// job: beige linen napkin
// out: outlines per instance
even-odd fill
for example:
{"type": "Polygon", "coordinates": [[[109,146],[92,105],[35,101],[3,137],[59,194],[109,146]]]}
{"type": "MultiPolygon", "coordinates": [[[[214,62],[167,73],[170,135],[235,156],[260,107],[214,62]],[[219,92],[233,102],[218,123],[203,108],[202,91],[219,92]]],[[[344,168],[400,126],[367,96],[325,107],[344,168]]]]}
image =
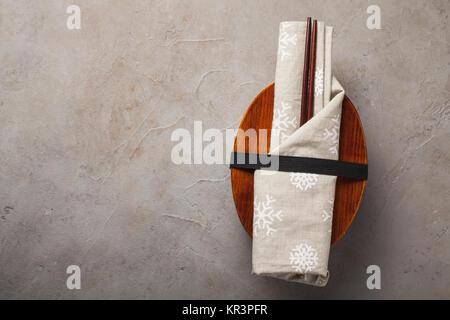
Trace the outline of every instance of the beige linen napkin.
{"type": "MultiPolygon", "coordinates": [[[[329,278],[328,266],[336,177],[324,175],[256,170],[254,177],[253,273],[319,286],[325,286],[329,278]]],[[[279,45],[275,84],[274,116],[272,125],[271,146],[271,154],[317,158],[338,159],[340,119],[344,91],[338,81],[331,76],[331,61],[332,27],[326,27],[322,21],[318,23],[318,39],[315,78],[315,94],[314,117],[299,129],[299,125],[306,26],[306,22],[282,22],[280,26],[279,45]]]]}

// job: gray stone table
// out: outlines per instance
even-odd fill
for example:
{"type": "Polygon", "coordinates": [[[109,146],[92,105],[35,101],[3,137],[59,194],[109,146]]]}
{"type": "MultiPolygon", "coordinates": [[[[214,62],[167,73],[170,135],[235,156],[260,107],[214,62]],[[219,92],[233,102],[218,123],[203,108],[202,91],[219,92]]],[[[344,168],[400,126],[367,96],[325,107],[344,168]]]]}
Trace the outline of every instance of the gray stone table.
{"type": "Polygon", "coordinates": [[[381,10],[381,30],[366,27],[368,1],[218,1],[121,1],[1,0],[0,5],[0,298],[240,298],[337,299],[422,298],[450,298],[449,186],[450,54],[449,0],[376,0],[381,10]],[[251,275],[251,240],[239,222],[233,202],[227,165],[175,165],[171,160],[173,130],[184,128],[192,132],[194,121],[202,121],[203,130],[235,128],[253,97],[274,79],[279,22],[287,20],[302,20],[311,15],[335,27],[333,58],[334,72],[357,107],[367,139],[370,176],[359,212],[347,235],[330,251],[330,281],[326,288],[316,288],[251,275]],[[81,290],[66,289],[66,267],[77,264],[81,270],[81,290]],[[381,290],[367,290],[367,266],[378,265],[381,269],[381,290]],[[81,29],[67,29],[67,7],[75,2],[81,9],[81,29]]]}

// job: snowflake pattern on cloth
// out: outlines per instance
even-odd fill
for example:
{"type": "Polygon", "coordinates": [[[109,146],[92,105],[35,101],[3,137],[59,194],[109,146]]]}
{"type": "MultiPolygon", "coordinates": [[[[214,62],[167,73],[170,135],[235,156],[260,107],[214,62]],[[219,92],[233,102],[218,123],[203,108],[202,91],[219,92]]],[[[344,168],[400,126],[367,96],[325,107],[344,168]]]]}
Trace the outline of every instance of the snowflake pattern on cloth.
{"type": "Polygon", "coordinates": [[[323,222],[325,222],[331,219],[333,211],[334,202],[333,200],[329,200],[328,203],[329,205],[327,209],[325,210],[324,208],[322,211],[322,216],[323,222]]]}
{"type": "Polygon", "coordinates": [[[314,89],[315,95],[316,97],[321,95],[323,94],[324,86],[324,75],[322,67],[315,70],[315,85],[314,89]]]}
{"type": "Polygon", "coordinates": [[[338,154],[339,137],[340,123],[340,114],[337,114],[332,120],[331,118],[332,123],[332,127],[330,128],[325,128],[324,132],[323,133],[323,137],[324,141],[328,141],[331,145],[328,150],[329,150],[331,154],[336,155],[338,154]]]}
{"type": "Polygon", "coordinates": [[[302,191],[307,191],[307,190],[312,188],[316,184],[318,180],[318,175],[316,174],[304,173],[296,173],[292,172],[294,173],[290,173],[290,180],[292,184],[293,185],[298,189],[302,191]]]}
{"type": "Polygon", "coordinates": [[[285,102],[281,102],[281,108],[275,110],[273,118],[272,129],[272,134],[280,138],[280,142],[283,143],[289,136],[287,132],[289,128],[297,128],[296,118],[290,118],[288,111],[292,109],[292,106],[285,102]]]}
{"type": "Polygon", "coordinates": [[[306,244],[302,243],[293,248],[290,253],[290,258],[289,258],[291,266],[298,272],[303,273],[307,272],[312,271],[312,269],[318,265],[318,258],[317,251],[313,247],[306,244]]]}
{"type": "Polygon", "coordinates": [[[288,48],[292,46],[295,47],[297,43],[297,35],[295,34],[290,34],[287,30],[287,25],[285,24],[281,24],[279,40],[278,53],[281,59],[281,61],[285,60],[287,57],[291,56],[291,54],[288,49],[288,48]]]}
{"type": "Polygon", "coordinates": [[[266,235],[268,236],[277,231],[271,225],[277,220],[282,222],[282,210],[275,211],[272,205],[276,201],[272,196],[266,195],[265,201],[258,201],[256,196],[254,202],[254,223],[253,232],[256,237],[260,231],[266,231],[266,235]]]}

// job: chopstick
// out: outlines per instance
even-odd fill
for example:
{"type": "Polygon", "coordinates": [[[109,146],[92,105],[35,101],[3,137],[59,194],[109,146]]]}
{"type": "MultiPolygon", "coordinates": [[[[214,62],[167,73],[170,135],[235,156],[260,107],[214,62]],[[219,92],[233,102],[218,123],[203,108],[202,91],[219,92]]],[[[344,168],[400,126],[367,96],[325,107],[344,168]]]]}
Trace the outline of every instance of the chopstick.
{"type": "Polygon", "coordinates": [[[314,113],[314,107],[315,73],[316,58],[317,40],[317,20],[314,20],[312,30],[311,50],[310,57],[310,62],[308,82],[309,89],[308,93],[307,116],[307,122],[313,117],[314,113]]]}
{"type": "Polygon", "coordinates": [[[308,92],[309,70],[310,65],[311,37],[311,17],[307,17],[307,22],[306,34],[305,43],[304,66],[303,74],[302,93],[301,105],[300,120],[300,126],[306,123],[308,119],[308,92]]]}

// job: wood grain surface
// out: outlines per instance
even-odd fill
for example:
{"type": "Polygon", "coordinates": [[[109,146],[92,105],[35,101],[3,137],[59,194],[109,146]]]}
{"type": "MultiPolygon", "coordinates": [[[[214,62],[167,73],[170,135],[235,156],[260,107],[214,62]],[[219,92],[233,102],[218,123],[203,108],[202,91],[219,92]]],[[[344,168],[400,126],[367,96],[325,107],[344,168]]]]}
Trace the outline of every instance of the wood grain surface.
{"type": "MultiPolygon", "coordinates": [[[[351,224],[358,210],[365,187],[366,181],[357,180],[346,178],[338,177],[337,181],[333,217],[333,222],[331,244],[335,244],[345,233],[351,224]]],[[[367,156],[365,139],[362,125],[356,110],[350,100],[345,96],[342,109],[339,152],[339,159],[345,161],[361,163],[367,164],[367,156]]],[[[231,177],[232,189],[235,205],[241,222],[247,232],[252,236],[253,214],[253,200],[254,196],[253,187],[253,172],[240,169],[231,169],[231,177]]],[[[240,125],[240,129],[245,130],[252,128],[258,132],[259,129],[267,129],[268,133],[267,146],[268,151],[270,148],[270,137],[273,115],[274,85],[273,83],[262,91],[249,106],[240,125]]],[[[246,141],[246,152],[250,152],[248,141],[246,141]]],[[[234,152],[238,151],[235,140],[234,152]]],[[[259,140],[257,146],[257,151],[259,154],[259,140]]]]}

